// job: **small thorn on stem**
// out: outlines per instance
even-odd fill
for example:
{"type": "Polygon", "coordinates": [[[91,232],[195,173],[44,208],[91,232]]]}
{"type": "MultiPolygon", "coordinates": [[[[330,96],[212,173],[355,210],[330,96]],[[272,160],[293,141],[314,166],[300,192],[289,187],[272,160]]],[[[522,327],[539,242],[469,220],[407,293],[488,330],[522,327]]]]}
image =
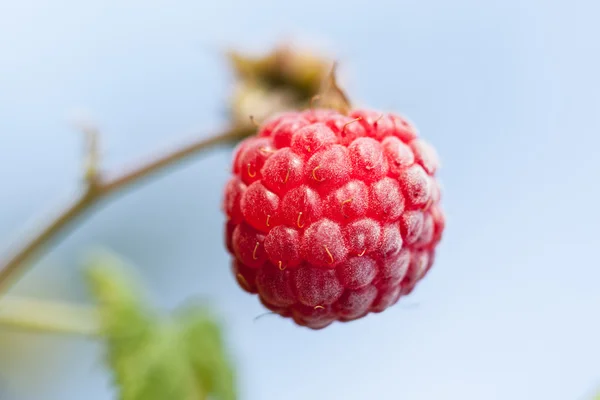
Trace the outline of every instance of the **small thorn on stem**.
{"type": "Polygon", "coordinates": [[[351,103],[346,93],[342,90],[337,81],[337,77],[338,61],[334,62],[328,78],[329,83],[334,92],[339,96],[342,102],[342,108],[340,111],[345,114],[348,114],[351,108],[351,103]]]}
{"type": "Polygon", "coordinates": [[[90,190],[96,186],[98,182],[100,165],[99,146],[99,130],[96,124],[92,122],[92,118],[84,112],[77,112],[72,123],[76,129],[84,135],[84,148],[83,177],[88,186],[88,190],[90,190]]]}
{"type": "Polygon", "coordinates": [[[253,115],[250,115],[249,117],[251,124],[255,126],[257,128],[261,127],[260,126],[253,115]]]}
{"type": "Polygon", "coordinates": [[[99,132],[95,127],[87,126],[82,128],[85,136],[85,151],[84,176],[85,180],[90,188],[94,187],[97,183],[99,176],[99,167],[100,163],[99,158],[99,147],[98,143],[99,132]]]}

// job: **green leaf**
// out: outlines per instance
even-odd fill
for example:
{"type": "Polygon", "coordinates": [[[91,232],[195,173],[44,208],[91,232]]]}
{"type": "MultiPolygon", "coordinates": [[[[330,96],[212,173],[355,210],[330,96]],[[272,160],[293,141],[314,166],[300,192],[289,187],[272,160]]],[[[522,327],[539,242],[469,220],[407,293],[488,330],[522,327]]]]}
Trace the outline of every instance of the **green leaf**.
{"type": "Polygon", "coordinates": [[[207,311],[198,306],[185,309],[179,316],[179,325],[182,330],[181,342],[185,347],[185,351],[188,355],[195,376],[210,393],[214,393],[219,399],[228,400],[236,399],[234,373],[223,350],[224,346],[219,328],[213,321],[207,311]]]}
{"type": "Polygon", "coordinates": [[[107,347],[107,363],[112,369],[121,400],[202,400],[210,397],[221,400],[235,400],[234,375],[226,355],[220,329],[206,309],[198,306],[187,307],[171,316],[160,316],[147,305],[132,275],[127,274],[121,262],[113,256],[104,256],[95,259],[87,271],[89,285],[99,304],[102,331],[107,347]]]}

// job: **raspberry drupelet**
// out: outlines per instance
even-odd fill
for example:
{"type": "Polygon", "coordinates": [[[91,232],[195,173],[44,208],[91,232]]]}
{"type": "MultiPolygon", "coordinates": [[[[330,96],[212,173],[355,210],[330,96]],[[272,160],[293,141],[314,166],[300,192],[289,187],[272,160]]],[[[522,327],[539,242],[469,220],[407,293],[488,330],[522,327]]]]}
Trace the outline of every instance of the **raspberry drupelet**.
{"type": "Polygon", "coordinates": [[[411,124],[398,115],[365,110],[353,110],[346,114],[327,109],[312,109],[300,112],[287,112],[275,116],[260,126],[256,135],[241,142],[234,152],[233,175],[225,187],[224,208],[227,216],[226,243],[232,258],[233,273],[242,289],[258,296],[263,305],[279,315],[293,319],[297,324],[314,329],[324,328],[335,321],[345,322],[361,318],[372,312],[381,312],[396,303],[401,296],[409,294],[434,264],[435,250],[444,230],[444,215],[440,206],[440,188],[435,176],[438,160],[433,148],[420,138],[411,124]]]}

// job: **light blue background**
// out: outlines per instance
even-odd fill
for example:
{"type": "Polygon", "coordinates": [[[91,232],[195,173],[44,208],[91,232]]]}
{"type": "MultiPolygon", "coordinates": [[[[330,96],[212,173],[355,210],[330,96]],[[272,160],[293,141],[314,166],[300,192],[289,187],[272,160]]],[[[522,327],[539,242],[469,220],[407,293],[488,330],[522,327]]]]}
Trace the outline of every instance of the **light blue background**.
{"type": "MultiPolygon", "coordinates": [[[[396,110],[409,116],[440,152],[448,226],[435,267],[411,297],[385,313],[313,333],[272,316],[253,320],[265,310],[233,283],[222,241],[221,188],[226,180],[230,151],[218,150],[103,206],[38,263],[14,291],[39,297],[87,301],[79,260],[88,248],[103,244],[122,254],[137,265],[156,304],[170,308],[193,296],[210,299],[222,317],[240,376],[241,399],[366,399],[559,400],[582,399],[600,383],[599,197],[600,99],[600,7],[596,1],[509,0],[289,1],[151,1],[0,0],[0,243],[7,243],[72,196],[79,179],[81,139],[68,121],[74,109],[87,109],[101,127],[105,166],[113,169],[198,133],[209,135],[225,123],[223,108],[230,89],[231,78],[220,52],[229,46],[264,50],[286,37],[329,51],[340,60],[343,80],[354,97],[372,107],[396,110]]],[[[102,366],[102,347],[87,340],[0,332],[0,400],[69,400],[114,398],[109,376],[102,366]]]]}

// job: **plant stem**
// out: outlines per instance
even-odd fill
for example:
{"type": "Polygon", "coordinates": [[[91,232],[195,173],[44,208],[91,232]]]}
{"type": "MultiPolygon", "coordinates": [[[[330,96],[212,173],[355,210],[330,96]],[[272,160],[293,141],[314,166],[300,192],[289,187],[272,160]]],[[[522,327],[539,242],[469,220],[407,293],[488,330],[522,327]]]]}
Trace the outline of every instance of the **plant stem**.
{"type": "Polygon", "coordinates": [[[247,129],[238,129],[234,128],[211,137],[190,142],[173,151],[154,157],[123,173],[107,178],[100,175],[89,181],[87,189],[74,201],[38,232],[25,240],[16,250],[13,254],[0,260],[0,296],[24,270],[27,266],[44,248],[48,244],[99,201],[107,196],[139,182],[144,178],[165,170],[170,167],[189,158],[200,151],[208,149],[218,145],[237,141],[251,134],[247,129]]]}
{"type": "Polygon", "coordinates": [[[108,178],[101,184],[103,192],[110,193],[138,182],[144,178],[164,170],[168,167],[172,166],[187,159],[201,151],[206,150],[220,144],[230,143],[238,141],[252,134],[247,128],[233,128],[222,133],[205,139],[200,139],[189,143],[171,152],[154,157],[127,171],[111,178],[108,178]]]}
{"type": "Polygon", "coordinates": [[[10,296],[5,296],[0,301],[0,327],[7,327],[21,330],[90,336],[96,336],[99,332],[99,318],[95,308],[52,301],[52,302],[27,298],[22,298],[10,296]]]}

